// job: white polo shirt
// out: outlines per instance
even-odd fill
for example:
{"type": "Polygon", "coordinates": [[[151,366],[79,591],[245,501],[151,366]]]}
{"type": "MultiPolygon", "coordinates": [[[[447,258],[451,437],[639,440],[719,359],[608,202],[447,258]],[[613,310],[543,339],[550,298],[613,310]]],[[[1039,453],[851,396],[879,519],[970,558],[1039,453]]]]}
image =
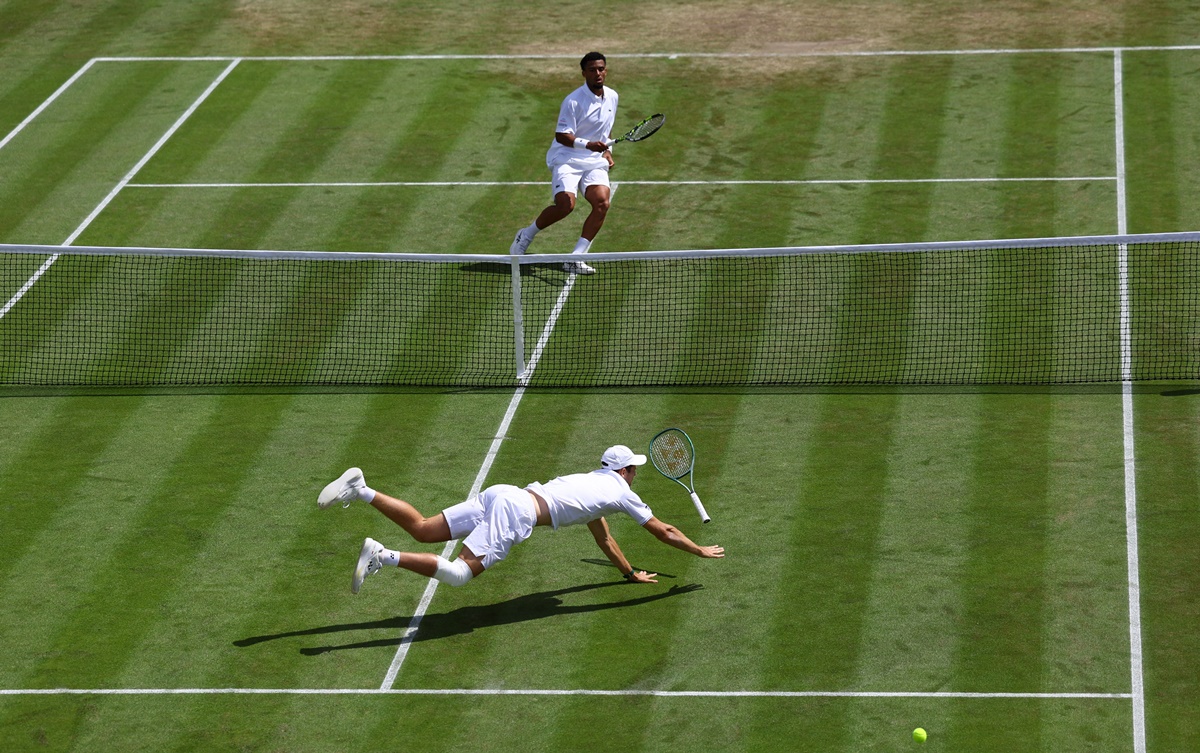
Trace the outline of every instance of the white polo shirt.
{"type": "MultiPolygon", "coordinates": [[[[585,84],[568,95],[562,103],[555,133],[568,132],[588,141],[607,140],[610,136],[615,120],[618,102],[618,93],[607,86],[603,87],[603,96],[596,96],[585,84]]],[[[547,165],[552,168],[569,162],[574,166],[582,168],[607,167],[607,162],[599,152],[564,146],[554,139],[547,153],[547,165]]]]}
{"type": "Polygon", "coordinates": [[[572,474],[558,477],[544,484],[534,482],[527,487],[546,501],[554,528],[587,523],[613,513],[625,512],[640,525],[645,525],[653,516],[652,511],[629,486],[625,479],[614,471],[606,469],[599,469],[588,473],[572,474]]]}

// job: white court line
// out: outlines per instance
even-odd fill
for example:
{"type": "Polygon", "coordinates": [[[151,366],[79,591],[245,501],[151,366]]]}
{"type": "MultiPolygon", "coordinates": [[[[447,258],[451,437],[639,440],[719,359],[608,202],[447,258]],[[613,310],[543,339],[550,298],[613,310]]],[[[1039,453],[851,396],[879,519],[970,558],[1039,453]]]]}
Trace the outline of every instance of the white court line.
{"type": "Polygon", "coordinates": [[[0,149],[2,149],[31,122],[48,107],[86,72],[87,72],[96,61],[96,59],[92,59],[85,64],[20,123],[0,141],[0,149]]]}
{"type": "MultiPolygon", "coordinates": [[[[60,246],[71,246],[74,242],[155,154],[159,151],[166,142],[184,123],[239,63],[235,59],[223,71],[176,121],[168,130],[92,211],[60,246]]],[[[0,319],[8,313],[59,258],[59,254],[52,254],[7,302],[0,310],[0,319]]]]}
{"type": "Polygon", "coordinates": [[[707,698],[933,698],[956,699],[1000,699],[1127,700],[1131,696],[1126,693],[1056,693],[986,692],[822,691],[748,691],[686,690],[676,691],[640,689],[609,690],[599,689],[538,689],[528,688],[470,689],[416,688],[382,689],[300,688],[294,689],[260,688],[183,688],[98,689],[53,688],[49,689],[0,690],[0,696],[76,695],[390,695],[457,696],[606,696],[610,697],[707,698]]]}
{"type": "MultiPolygon", "coordinates": [[[[427,611],[440,582],[434,578],[430,578],[415,612],[402,636],[397,650],[381,684],[380,690],[386,691],[391,689],[415,638],[424,615],[427,611]]],[[[467,498],[479,493],[511,424],[525,391],[525,387],[519,387],[514,393],[472,486],[467,498]]],[[[440,553],[443,558],[449,559],[458,541],[451,538],[440,553]]]]}
{"type": "MultiPolygon", "coordinates": [[[[1140,606],[1140,586],[1137,520],[1136,463],[1132,385],[1131,311],[1128,272],[1128,244],[1119,244],[1118,251],[1120,315],[1120,347],[1122,390],[1122,410],[1127,549],[1127,564],[1132,714],[1134,753],[1146,753],[1144,682],[1140,606]]],[[[1121,50],[1114,51],[1115,159],[1117,176],[1117,225],[1119,234],[1125,234],[1127,226],[1125,143],[1123,104],[1123,63],[1121,50]]]]}
{"type": "MultiPolygon", "coordinates": [[[[1090,53],[1112,53],[1122,51],[1180,51],[1200,49],[1200,45],[1171,45],[1171,46],[1015,48],[937,50],[870,50],[862,51],[840,50],[806,50],[771,52],[674,52],[609,54],[612,59],[674,59],[685,58],[716,59],[753,59],[839,57],[878,57],[1045,54],[1090,53]]],[[[409,54],[405,55],[318,55],[296,56],[242,56],[242,60],[268,62],[395,61],[487,60],[544,60],[577,59],[577,54],[409,54]]],[[[95,59],[101,62],[173,62],[230,60],[230,56],[109,56],[95,59]]]]}
{"type": "MultiPolygon", "coordinates": [[[[1064,177],[997,177],[951,178],[873,179],[812,179],[746,180],[622,180],[621,184],[672,186],[699,185],[821,185],[876,184],[967,183],[1050,182],[1074,182],[1117,181],[1116,176],[1068,176],[1064,177]]],[[[536,181],[391,181],[369,182],[225,182],[187,183],[129,183],[126,188],[173,189],[312,188],[426,187],[487,187],[546,186],[546,180],[536,181]]]]}
{"type": "Polygon", "coordinates": [[[61,245],[70,246],[74,241],[108,205],[145,165],[189,118],[234,69],[240,62],[235,58],[217,77],[138,162],[109,193],[67,240],[61,245]]]}
{"type": "MultiPolygon", "coordinates": [[[[555,326],[561,312],[572,290],[577,276],[570,274],[542,331],[525,371],[519,378],[519,385],[512,397],[482,465],[473,483],[468,497],[479,493],[503,442],[537,364],[555,326]]],[[[439,581],[430,578],[416,610],[408,625],[379,690],[391,690],[419,628],[420,624],[439,585],[439,581]]],[[[451,539],[440,554],[444,558],[449,558],[458,542],[451,539]]],[[[614,183],[610,197],[615,195],[616,187],[614,183]]]]}

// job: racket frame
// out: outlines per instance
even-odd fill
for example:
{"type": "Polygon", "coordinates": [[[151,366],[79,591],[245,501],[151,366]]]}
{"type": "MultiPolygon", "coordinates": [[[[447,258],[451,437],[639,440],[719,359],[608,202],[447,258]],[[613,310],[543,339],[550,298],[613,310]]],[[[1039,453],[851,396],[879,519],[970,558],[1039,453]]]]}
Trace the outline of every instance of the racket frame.
{"type": "Polygon", "coordinates": [[[694,488],[694,473],[695,454],[694,445],[689,435],[681,429],[675,428],[668,428],[656,434],[649,444],[651,461],[657,471],[665,477],[674,481],[687,490],[696,509],[700,516],[703,523],[709,523],[711,519],[694,488]],[[677,476],[672,476],[654,461],[655,454],[653,450],[655,441],[660,437],[671,432],[678,432],[687,443],[690,457],[687,471],[677,476]],[[682,481],[685,476],[689,478],[688,484],[682,481]]]}

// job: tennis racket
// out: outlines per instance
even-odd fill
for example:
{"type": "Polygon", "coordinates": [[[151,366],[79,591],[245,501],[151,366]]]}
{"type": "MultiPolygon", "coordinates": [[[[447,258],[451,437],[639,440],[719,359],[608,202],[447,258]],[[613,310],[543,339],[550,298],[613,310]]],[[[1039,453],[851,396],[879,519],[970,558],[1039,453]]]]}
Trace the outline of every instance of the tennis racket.
{"type": "Polygon", "coordinates": [[[695,453],[691,438],[680,429],[672,428],[661,432],[651,440],[649,450],[650,457],[655,468],[663,475],[677,482],[688,491],[703,523],[707,523],[711,520],[694,488],[693,474],[695,453]],[[685,476],[689,478],[686,483],[682,480],[685,476]]]}
{"type": "Polygon", "coordinates": [[[616,143],[624,141],[637,142],[645,139],[652,135],[659,130],[665,121],[665,115],[661,114],[656,114],[644,119],[623,135],[614,140],[607,140],[606,143],[609,147],[616,143]]]}

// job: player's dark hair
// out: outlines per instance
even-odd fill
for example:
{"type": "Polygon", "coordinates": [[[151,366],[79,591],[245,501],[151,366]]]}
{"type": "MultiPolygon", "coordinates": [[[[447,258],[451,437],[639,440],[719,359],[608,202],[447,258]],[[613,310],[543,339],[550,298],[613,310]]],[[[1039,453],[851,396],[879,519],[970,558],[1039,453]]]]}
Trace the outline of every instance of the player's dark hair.
{"type": "Polygon", "coordinates": [[[588,53],[581,59],[580,64],[581,70],[586,70],[589,63],[598,60],[602,61],[606,63],[606,58],[601,52],[593,51],[588,53]]]}

